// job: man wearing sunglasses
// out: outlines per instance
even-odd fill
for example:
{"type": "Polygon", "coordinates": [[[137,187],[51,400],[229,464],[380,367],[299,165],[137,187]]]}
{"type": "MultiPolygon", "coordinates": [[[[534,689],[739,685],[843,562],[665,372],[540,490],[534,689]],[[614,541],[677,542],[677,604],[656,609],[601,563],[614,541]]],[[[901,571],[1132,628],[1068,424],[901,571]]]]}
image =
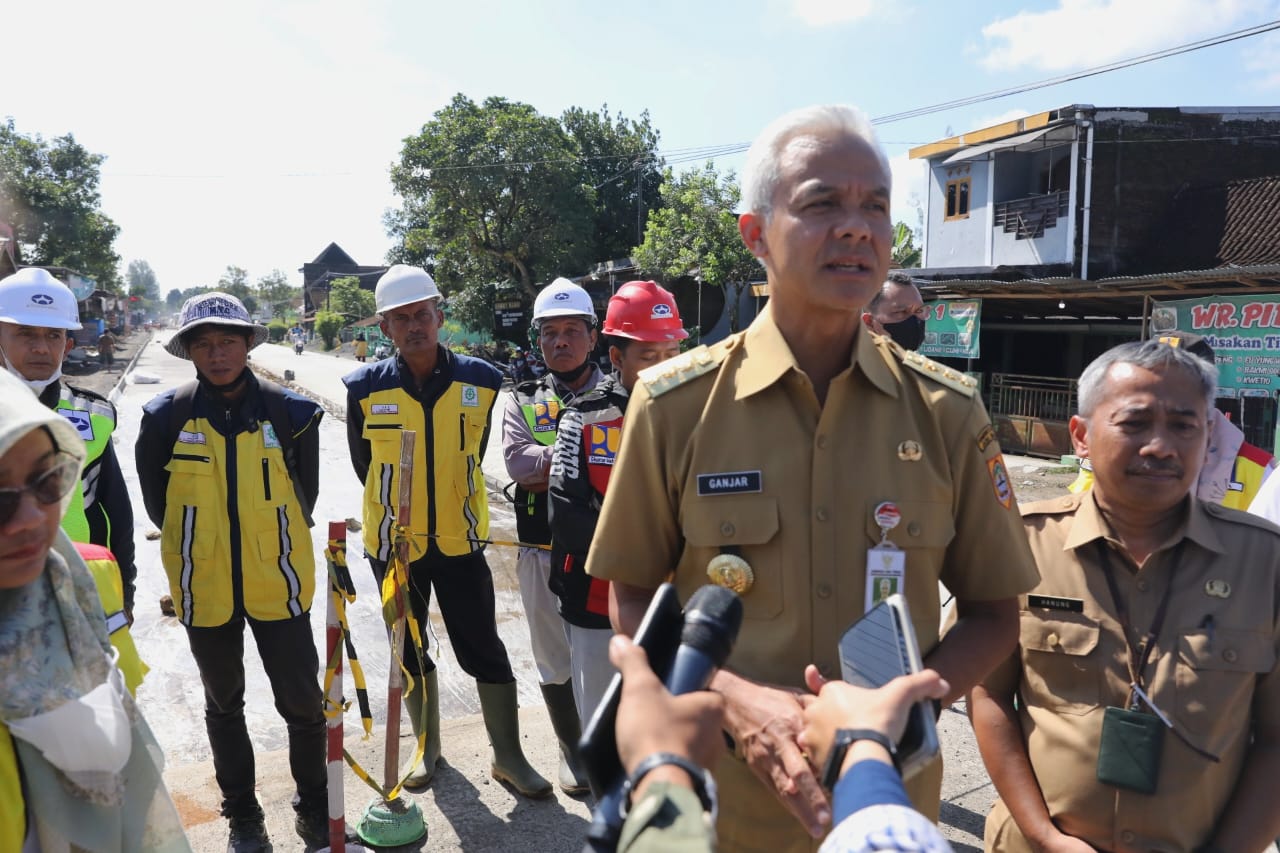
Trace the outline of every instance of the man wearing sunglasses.
{"type": "MultiPolygon", "coordinates": [[[[132,506],[111,437],[117,424],[115,407],[97,393],[65,384],[62,377],[63,360],[76,343],[68,331],[82,329],[73,292],[44,269],[25,268],[0,281],[0,357],[6,370],[33,391],[45,406],[56,411],[72,424],[85,444],[86,455],[80,490],[74,491],[61,525],[73,542],[88,543],[109,549],[119,569],[119,584],[99,584],[108,623],[115,633],[132,622],[136,573],[132,506]],[[113,594],[116,586],[122,587],[122,596],[113,594]]],[[[122,665],[136,663],[136,651],[122,665]]]]}

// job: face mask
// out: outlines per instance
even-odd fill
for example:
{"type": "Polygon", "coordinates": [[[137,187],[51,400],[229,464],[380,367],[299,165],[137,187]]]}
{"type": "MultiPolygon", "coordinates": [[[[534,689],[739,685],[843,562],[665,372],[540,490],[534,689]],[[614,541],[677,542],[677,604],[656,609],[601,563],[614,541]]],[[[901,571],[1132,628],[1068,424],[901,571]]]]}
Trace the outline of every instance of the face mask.
{"type": "Polygon", "coordinates": [[[904,349],[912,351],[916,350],[923,344],[925,336],[925,321],[917,316],[911,316],[906,319],[896,323],[887,323],[882,325],[889,336],[904,349]]]}
{"type": "Polygon", "coordinates": [[[38,398],[50,385],[59,381],[62,376],[61,364],[58,366],[50,377],[40,380],[30,380],[13,368],[2,347],[0,350],[0,356],[3,360],[6,371],[30,388],[38,398]]]}
{"type": "Polygon", "coordinates": [[[554,376],[563,382],[570,383],[574,382],[586,372],[590,367],[590,359],[574,369],[566,371],[550,371],[554,376]]]}

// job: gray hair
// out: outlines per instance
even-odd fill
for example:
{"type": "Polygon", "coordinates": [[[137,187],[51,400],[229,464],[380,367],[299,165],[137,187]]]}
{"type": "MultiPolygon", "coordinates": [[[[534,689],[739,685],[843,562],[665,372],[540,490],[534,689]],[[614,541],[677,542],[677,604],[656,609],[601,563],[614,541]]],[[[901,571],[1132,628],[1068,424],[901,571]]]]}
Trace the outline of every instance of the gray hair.
{"type": "Polygon", "coordinates": [[[771,210],[773,194],[779,179],[779,159],[787,143],[796,136],[808,134],[837,133],[861,139],[871,147],[887,177],[892,180],[888,159],[880,145],[876,132],[865,114],[858,108],[846,105],[816,105],[789,112],[770,123],[757,137],[748,151],[742,174],[740,211],[768,216],[771,210]]]}
{"type": "Polygon", "coordinates": [[[915,287],[915,283],[911,276],[899,270],[895,270],[889,273],[885,281],[870,301],[864,310],[872,314],[886,296],[890,287],[915,287]]]}
{"type": "Polygon", "coordinates": [[[1180,369],[1197,380],[1205,397],[1207,409],[1213,407],[1217,390],[1218,369],[1215,365],[1180,347],[1171,346],[1156,340],[1130,342],[1116,346],[1105,352],[1086,367],[1079,380],[1077,390],[1079,415],[1088,419],[1103,399],[1105,382],[1111,368],[1118,364],[1129,364],[1149,370],[1180,369]]]}

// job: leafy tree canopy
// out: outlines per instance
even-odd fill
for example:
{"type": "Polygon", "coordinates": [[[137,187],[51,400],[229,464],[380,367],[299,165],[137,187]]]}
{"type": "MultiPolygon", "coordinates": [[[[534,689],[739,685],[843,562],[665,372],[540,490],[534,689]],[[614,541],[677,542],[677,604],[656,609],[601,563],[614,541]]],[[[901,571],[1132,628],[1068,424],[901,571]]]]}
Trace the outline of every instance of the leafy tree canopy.
{"type": "Polygon", "coordinates": [[[891,259],[893,263],[902,268],[917,268],[921,265],[922,255],[921,248],[915,245],[915,236],[911,228],[904,222],[898,222],[894,224],[893,237],[893,243],[891,251],[891,259]]]}
{"type": "Polygon", "coordinates": [[[293,301],[300,295],[300,288],[291,285],[284,273],[275,268],[272,272],[259,278],[256,285],[257,303],[270,311],[272,317],[284,317],[292,306],[293,301]]]}
{"type": "Polygon", "coordinates": [[[372,316],[375,312],[375,298],[372,292],[361,288],[359,278],[353,276],[335,279],[331,283],[328,299],[329,308],[332,312],[346,316],[347,321],[356,321],[372,316]]]}
{"type": "Polygon", "coordinates": [[[256,315],[258,303],[254,293],[249,284],[247,271],[237,266],[228,265],[216,284],[214,289],[228,293],[237,297],[243,304],[251,316],[256,315]]]}
{"type": "Polygon", "coordinates": [[[741,289],[752,280],[762,277],[762,268],[741,239],[734,210],[740,198],[740,190],[733,172],[721,176],[709,161],[701,170],[692,170],[675,177],[669,169],[665,172],[661,193],[663,206],[651,213],[642,243],[631,254],[639,266],[667,282],[686,276],[698,277],[704,284],[725,288],[732,330],[738,331],[737,304],[741,289]]]}
{"type": "Polygon", "coordinates": [[[40,136],[27,136],[16,131],[12,117],[0,125],[0,220],[13,227],[17,258],[21,264],[63,266],[95,279],[99,287],[119,293],[121,284],[118,268],[120,258],[112,246],[120,228],[100,210],[99,177],[104,155],[90,153],[69,134],[47,141],[40,136]]]}
{"type": "Polygon", "coordinates": [[[658,137],[645,113],[638,121],[611,114],[606,106],[598,113],[571,107],[560,120],[542,115],[528,105],[493,96],[478,104],[460,93],[404,144],[399,163],[392,167],[392,183],[403,204],[384,219],[389,232],[398,241],[388,260],[422,265],[432,272],[444,292],[453,297],[469,287],[512,280],[526,300],[533,301],[539,284],[562,274],[572,274],[600,261],[624,256],[635,239],[638,212],[641,222],[659,201],[660,165],[656,152],[658,137]]]}
{"type": "Polygon", "coordinates": [[[155,273],[146,260],[132,260],[127,267],[126,276],[128,287],[128,295],[141,297],[148,305],[152,305],[160,301],[160,288],[155,273]]]}

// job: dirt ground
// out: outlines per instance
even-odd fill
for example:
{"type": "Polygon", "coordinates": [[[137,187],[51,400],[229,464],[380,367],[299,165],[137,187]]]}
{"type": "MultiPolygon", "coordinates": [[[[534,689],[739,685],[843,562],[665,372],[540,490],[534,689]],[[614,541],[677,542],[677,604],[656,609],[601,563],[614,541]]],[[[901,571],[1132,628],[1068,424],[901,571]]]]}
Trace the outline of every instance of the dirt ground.
{"type": "Polygon", "coordinates": [[[1057,497],[1068,494],[1068,485],[1075,480],[1077,473],[1075,469],[1059,467],[1037,468],[1029,466],[1021,467],[1011,463],[1010,472],[1017,500],[1021,504],[1057,497]]]}
{"type": "Polygon", "coordinates": [[[72,372],[68,371],[64,373],[64,383],[94,392],[107,397],[119,382],[138,349],[150,339],[150,333],[144,329],[134,329],[128,335],[118,335],[113,368],[108,370],[102,368],[95,357],[90,359],[83,371],[72,372]]]}

